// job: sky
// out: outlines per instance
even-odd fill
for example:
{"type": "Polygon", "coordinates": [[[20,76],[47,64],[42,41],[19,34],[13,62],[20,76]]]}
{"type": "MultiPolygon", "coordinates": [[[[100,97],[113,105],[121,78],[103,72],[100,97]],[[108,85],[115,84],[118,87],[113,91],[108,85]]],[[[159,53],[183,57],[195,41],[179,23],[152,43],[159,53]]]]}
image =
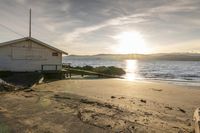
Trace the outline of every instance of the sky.
{"type": "Polygon", "coordinates": [[[98,54],[113,54],[140,53],[144,54],[153,53],[161,53],[184,52],[200,53],[200,0],[0,0],[0,42],[3,42],[28,36],[29,13],[29,9],[32,8],[32,37],[47,43],[53,46],[63,50],[71,54],[87,55],[98,54]]]}

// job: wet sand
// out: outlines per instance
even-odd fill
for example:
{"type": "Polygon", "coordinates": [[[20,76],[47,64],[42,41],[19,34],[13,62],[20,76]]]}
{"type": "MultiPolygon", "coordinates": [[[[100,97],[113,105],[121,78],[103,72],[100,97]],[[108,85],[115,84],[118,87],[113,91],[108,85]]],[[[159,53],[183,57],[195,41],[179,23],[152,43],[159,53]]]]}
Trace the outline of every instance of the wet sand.
{"type": "Polygon", "coordinates": [[[192,122],[193,111],[198,107],[200,107],[200,87],[193,87],[161,83],[142,81],[129,81],[113,79],[101,79],[90,80],[85,79],[81,80],[64,80],[47,83],[35,86],[32,91],[25,92],[23,91],[8,93],[0,93],[0,131],[27,133],[31,132],[36,133],[41,133],[45,132],[52,133],[67,133],[65,132],[74,133],[115,132],[132,132],[136,133],[145,132],[171,133],[183,132],[187,133],[193,131],[193,120],[192,122]]]}

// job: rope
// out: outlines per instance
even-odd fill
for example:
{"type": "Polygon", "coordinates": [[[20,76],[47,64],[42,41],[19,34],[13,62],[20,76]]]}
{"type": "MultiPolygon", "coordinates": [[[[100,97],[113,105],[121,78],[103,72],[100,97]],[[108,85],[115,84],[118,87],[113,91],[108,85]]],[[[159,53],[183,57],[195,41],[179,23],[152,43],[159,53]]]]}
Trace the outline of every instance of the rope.
{"type": "Polygon", "coordinates": [[[11,32],[16,34],[22,37],[26,37],[25,36],[19,33],[8,27],[2,24],[0,24],[0,26],[10,31],[11,32]]]}

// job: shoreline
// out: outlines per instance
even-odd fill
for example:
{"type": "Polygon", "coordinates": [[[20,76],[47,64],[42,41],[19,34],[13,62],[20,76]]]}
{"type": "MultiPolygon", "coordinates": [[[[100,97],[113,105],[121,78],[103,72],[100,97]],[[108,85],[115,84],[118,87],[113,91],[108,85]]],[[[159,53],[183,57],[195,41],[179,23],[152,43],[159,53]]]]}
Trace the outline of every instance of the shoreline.
{"type": "Polygon", "coordinates": [[[200,83],[197,81],[195,81],[191,82],[193,81],[188,81],[174,80],[166,80],[162,79],[164,80],[160,79],[148,79],[142,78],[144,79],[140,78],[142,79],[135,79],[131,80],[124,78],[125,79],[120,79],[118,80],[123,80],[133,82],[145,82],[143,83],[147,82],[146,83],[150,82],[153,83],[157,82],[160,83],[169,84],[183,86],[193,87],[194,90],[194,88],[198,89],[199,88],[200,90],[200,83]]]}

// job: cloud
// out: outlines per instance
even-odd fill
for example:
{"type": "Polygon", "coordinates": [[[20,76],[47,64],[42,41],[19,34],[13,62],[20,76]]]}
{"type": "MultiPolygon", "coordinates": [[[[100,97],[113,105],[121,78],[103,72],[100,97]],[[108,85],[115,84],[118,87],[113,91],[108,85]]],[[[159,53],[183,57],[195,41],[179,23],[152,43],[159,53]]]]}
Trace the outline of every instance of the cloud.
{"type": "Polygon", "coordinates": [[[17,0],[15,1],[21,4],[25,3],[26,0],[17,0]]]}
{"type": "MultiPolygon", "coordinates": [[[[95,47],[99,48],[99,52],[108,48],[107,45],[115,45],[115,40],[110,37],[126,30],[135,30],[141,32],[148,42],[154,46],[167,46],[171,43],[176,43],[181,46],[181,41],[188,41],[196,39],[200,34],[198,30],[200,26],[200,0],[122,0],[67,0],[47,0],[43,1],[39,0],[0,0],[0,22],[25,35],[27,34],[28,24],[28,11],[31,6],[33,14],[33,36],[39,39],[53,44],[64,49],[68,50],[70,44],[74,46],[69,48],[71,50],[81,48],[83,54],[85,45],[90,49],[95,49],[95,47]]],[[[11,33],[9,37],[7,33],[4,36],[0,30],[2,37],[11,39],[9,38],[15,37],[11,33]]]]}
{"type": "Polygon", "coordinates": [[[142,18],[148,15],[145,14],[135,14],[137,15],[132,15],[128,16],[120,17],[108,20],[104,22],[97,25],[87,27],[79,28],[75,29],[73,32],[65,34],[63,37],[66,43],[67,42],[71,42],[76,39],[83,34],[86,34],[94,31],[101,30],[99,29],[111,26],[118,26],[127,24],[132,23],[138,23],[146,21],[146,19],[142,18]]]}

